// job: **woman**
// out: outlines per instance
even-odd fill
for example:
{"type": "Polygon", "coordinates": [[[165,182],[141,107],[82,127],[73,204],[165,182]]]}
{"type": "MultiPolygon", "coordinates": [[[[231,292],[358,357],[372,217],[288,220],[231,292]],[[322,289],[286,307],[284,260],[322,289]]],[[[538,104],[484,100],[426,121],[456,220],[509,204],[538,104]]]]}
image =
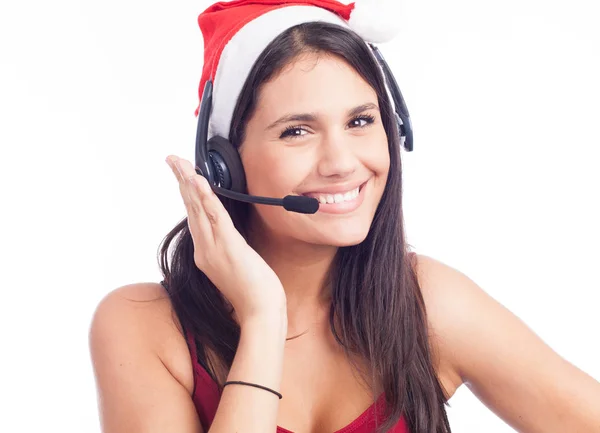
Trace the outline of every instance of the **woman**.
{"type": "Polygon", "coordinates": [[[404,238],[399,130],[382,71],[351,17],[352,8],[330,0],[300,2],[240,0],[211,6],[198,19],[205,39],[205,60],[200,92],[214,79],[214,101],[209,128],[211,136],[222,136],[234,145],[245,177],[234,182],[250,194],[270,197],[307,196],[319,199],[319,211],[313,214],[291,213],[279,207],[246,204],[215,195],[201,167],[171,155],[167,161],[177,179],[189,216],[169,233],[161,251],[164,285],[145,283],[124,286],[109,294],[98,307],[91,330],[91,345],[100,398],[104,432],[309,432],[364,433],[377,431],[422,433],[450,431],[444,405],[462,383],[466,383],[478,397],[515,429],[525,432],[592,431],[600,430],[600,384],[558,356],[513,315],[488,296],[465,275],[429,257],[410,253],[404,238]]]}

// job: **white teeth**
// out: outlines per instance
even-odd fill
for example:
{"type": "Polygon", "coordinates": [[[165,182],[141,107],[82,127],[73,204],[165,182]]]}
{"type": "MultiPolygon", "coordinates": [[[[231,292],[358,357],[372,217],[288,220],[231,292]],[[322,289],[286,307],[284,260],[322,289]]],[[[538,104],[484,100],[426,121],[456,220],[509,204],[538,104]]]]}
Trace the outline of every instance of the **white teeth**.
{"type": "Polygon", "coordinates": [[[359,194],[359,186],[353,190],[342,194],[341,193],[335,194],[320,194],[318,197],[319,202],[323,204],[339,203],[354,200],[359,194]]]}

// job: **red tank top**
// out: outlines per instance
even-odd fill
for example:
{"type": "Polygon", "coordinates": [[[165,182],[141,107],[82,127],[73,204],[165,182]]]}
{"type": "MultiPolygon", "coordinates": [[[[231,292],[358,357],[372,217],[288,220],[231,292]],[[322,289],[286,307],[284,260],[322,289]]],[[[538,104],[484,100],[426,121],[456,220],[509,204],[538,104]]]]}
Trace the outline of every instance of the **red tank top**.
{"type": "MultiPolygon", "coordinates": [[[[210,426],[215,416],[220,398],[220,392],[217,384],[198,361],[195,342],[190,333],[186,333],[192,359],[194,375],[194,386],[193,401],[205,432],[208,432],[210,426]]],[[[382,394],[377,401],[362,413],[359,417],[343,428],[333,433],[374,433],[376,426],[376,421],[382,422],[382,416],[385,406],[384,395],[382,394]]],[[[388,433],[410,433],[403,416],[398,423],[388,433]]],[[[295,433],[282,427],[277,426],[276,433],[295,433]]]]}

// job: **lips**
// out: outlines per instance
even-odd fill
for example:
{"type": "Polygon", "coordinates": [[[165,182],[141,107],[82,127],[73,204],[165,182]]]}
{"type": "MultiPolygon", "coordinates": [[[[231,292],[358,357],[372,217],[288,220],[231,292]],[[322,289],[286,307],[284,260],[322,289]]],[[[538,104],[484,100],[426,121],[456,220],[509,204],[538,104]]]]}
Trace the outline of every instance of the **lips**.
{"type": "Polygon", "coordinates": [[[300,195],[316,198],[318,199],[321,196],[326,196],[330,195],[334,196],[338,194],[344,195],[355,190],[356,188],[362,189],[366,183],[366,181],[359,183],[350,184],[343,186],[331,187],[320,190],[303,193],[300,195]]]}
{"type": "Polygon", "coordinates": [[[339,193],[333,196],[334,200],[332,203],[332,194],[319,195],[317,199],[319,202],[319,213],[330,214],[352,214],[356,209],[360,208],[364,200],[367,190],[368,180],[353,190],[355,192],[347,192],[348,196],[347,198],[339,193]]]}

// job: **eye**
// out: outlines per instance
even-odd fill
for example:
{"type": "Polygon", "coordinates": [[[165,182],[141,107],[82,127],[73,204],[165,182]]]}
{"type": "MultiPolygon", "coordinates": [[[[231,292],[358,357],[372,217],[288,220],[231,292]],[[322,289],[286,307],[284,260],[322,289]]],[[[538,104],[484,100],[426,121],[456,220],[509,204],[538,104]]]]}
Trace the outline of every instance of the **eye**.
{"type": "MultiPolygon", "coordinates": [[[[302,126],[294,125],[292,126],[288,126],[281,134],[279,138],[281,139],[288,138],[292,139],[301,137],[307,134],[309,132],[302,126]]],[[[375,122],[375,117],[372,115],[366,115],[361,115],[354,118],[348,123],[351,128],[359,127],[357,128],[363,128],[375,122]]]]}
{"type": "Polygon", "coordinates": [[[372,115],[361,115],[352,119],[348,124],[352,127],[357,127],[362,128],[375,122],[375,117],[372,115]]]}
{"type": "Polygon", "coordinates": [[[292,138],[300,137],[304,135],[303,132],[306,133],[308,132],[300,126],[289,126],[284,130],[280,136],[280,140],[287,137],[292,138]]]}

